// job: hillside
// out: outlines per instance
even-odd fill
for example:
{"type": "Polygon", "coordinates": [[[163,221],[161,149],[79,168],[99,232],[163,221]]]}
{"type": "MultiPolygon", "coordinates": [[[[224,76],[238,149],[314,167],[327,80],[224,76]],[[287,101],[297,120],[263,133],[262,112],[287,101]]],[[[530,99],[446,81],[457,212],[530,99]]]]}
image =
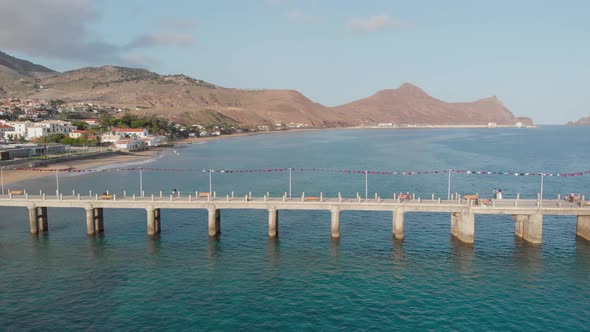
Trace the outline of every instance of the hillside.
{"type": "Polygon", "coordinates": [[[37,77],[54,74],[56,72],[46,67],[24,60],[13,57],[0,51],[0,87],[11,82],[21,79],[35,78],[37,77]]]}
{"type": "Polygon", "coordinates": [[[574,122],[573,125],[577,125],[581,126],[590,125],[590,117],[583,117],[574,122]]]}
{"type": "Polygon", "coordinates": [[[380,123],[396,123],[430,125],[457,124],[484,124],[494,122],[500,125],[509,125],[520,122],[495,96],[473,102],[447,103],[430,96],[418,87],[405,82],[399,89],[382,90],[369,97],[333,108],[335,112],[341,117],[357,122],[380,123]]]}
{"type": "Polygon", "coordinates": [[[327,107],[314,102],[295,90],[251,90],[224,88],[207,82],[182,75],[161,75],[147,70],[114,66],[91,67],[59,73],[47,68],[0,53],[4,69],[0,73],[5,81],[0,80],[0,96],[30,97],[48,100],[61,99],[67,102],[82,102],[127,109],[142,115],[157,115],[184,124],[222,122],[255,125],[282,123],[287,124],[297,124],[316,127],[342,127],[385,123],[430,125],[445,124],[466,125],[496,123],[501,125],[527,121],[533,122],[526,118],[516,118],[495,96],[473,102],[449,103],[433,98],[418,87],[407,83],[396,89],[383,90],[367,98],[336,107],[327,107]]]}

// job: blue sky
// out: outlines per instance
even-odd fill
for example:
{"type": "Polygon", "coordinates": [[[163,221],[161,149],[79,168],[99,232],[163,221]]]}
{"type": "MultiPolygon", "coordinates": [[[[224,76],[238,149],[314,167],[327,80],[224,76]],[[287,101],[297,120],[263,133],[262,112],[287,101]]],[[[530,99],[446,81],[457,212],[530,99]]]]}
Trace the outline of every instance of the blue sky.
{"type": "Polygon", "coordinates": [[[298,90],[314,101],[332,106],[368,96],[382,89],[395,88],[405,82],[415,83],[433,96],[446,101],[469,101],[495,95],[517,115],[531,116],[538,124],[561,124],[590,114],[590,46],[588,42],[590,1],[458,1],[396,1],[374,0],[356,1],[308,0],[128,1],[44,0],[3,0],[6,4],[0,14],[0,50],[62,71],[91,65],[120,64],[142,67],[164,74],[182,73],[226,87],[249,88],[285,88],[298,90]]]}

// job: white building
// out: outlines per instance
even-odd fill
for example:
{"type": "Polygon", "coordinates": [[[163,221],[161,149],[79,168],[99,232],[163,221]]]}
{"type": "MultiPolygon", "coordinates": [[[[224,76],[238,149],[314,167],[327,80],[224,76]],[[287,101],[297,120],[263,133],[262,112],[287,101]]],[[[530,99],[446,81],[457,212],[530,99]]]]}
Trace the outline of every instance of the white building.
{"type": "Polygon", "coordinates": [[[105,133],[101,135],[101,142],[106,143],[114,143],[120,140],[121,138],[121,136],[117,134],[110,132],[109,133],[105,133]]]}
{"type": "Polygon", "coordinates": [[[98,120],[99,119],[83,119],[82,121],[86,123],[90,126],[99,126],[100,124],[98,120]]]}
{"type": "Polygon", "coordinates": [[[49,134],[61,133],[67,136],[70,133],[78,129],[77,128],[77,127],[72,125],[70,122],[55,120],[52,120],[48,121],[44,121],[36,123],[35,126],[43,126],[49,129],[49,134]]]}
{"type": "Polygon", "coordinates": [[[147,129],[141,128],[114,128],[114,130],[113,131],[121,136],[138,137],[146,137],[149,135],[149,131],[147,129]]]}
{"type": "Polygon", "coordinates": [[[5,125],[15,128],[11,131],[5,131],[4,134],[5,138],[10,136],[14,138],[20,137],[24,137],[23,138],[27,136],[27,128],[31,126],[32,126],[32,122],[30,122],[12,121],[14,122],[4,122],[5,125]]]}
{"type": "Polygon", "coordinates": [[[4,132],[5,137],[12,136],[13,138],[18,137],[23,137],[28,140],[46,136],[57,133],[61,133],[67,136],[71,132],[77,129],[76,127],[67,122],[63,121],[51,120],[52,121],[32,122],[23,122],[19,121],[15,122],[7,122],[4,124],[14,128],[13,131],[4,132]]]}
{"type": "Polygon", "coordinates": [[[122,139],[116,142],[115,143],[115,148],[123,150],[127,150],[131,151],[136,150],[140,150],[145,148],[144,142],[142,140],[130,138],[131,139],[122,139]]]}
{"type": "Polygon", "coordinates": [[[32,126],[27,128],[27,133],[25,137],[28,140],[48,136],[51,134],[49,128],[48,128],[44,126],[32,126]]]}
{"type": "Polygon", "coordinates": [[[167,140],[165,136],[147,136],[149,137],[144,137],[139,139],[144,142],[145,145],[150,146],[157,146],[161,144],[166,142],[167,140]]]}
{"type": "Polygon", "coordinates": [[[4,137],[4,134],[7,132],[12,132],[16,129],[14,127],[4,124],[0,123],[0,138],[4,137]]]}
{"type": "Polygon", "coordinates": [[[80,138],[84,133],[84,131],[82,130],[76,130],[72,132],[67,135],[72,138],[80,138]]]}

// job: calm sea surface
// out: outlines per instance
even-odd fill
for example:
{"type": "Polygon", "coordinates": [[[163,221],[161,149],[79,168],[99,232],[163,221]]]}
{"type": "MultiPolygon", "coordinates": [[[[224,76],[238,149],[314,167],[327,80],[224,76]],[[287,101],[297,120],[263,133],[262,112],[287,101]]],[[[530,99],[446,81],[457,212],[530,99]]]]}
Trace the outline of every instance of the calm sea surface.
{"type": "MultiPolygon", "coordinates": [[[[29,236],[26,210],[22,208],[0,208],[0,327],[4,330],[254,330],[271,329],[294,330],[500,330],[590,330],[590,243],[575,238],[575,217],[544,216],[543,245],[530,245],[514,238],[511,216],[476,216],[475,246],[462,245],[450,237],[450,215],[407,213],[404,243],[392,239],[390,212],[342,212],[340,241],[330,239],[329,211],[280,211],[280,240],[272,241],[267,238],[267,211],[222,210],[221,237],[208,239],[206,210],[162,210],[162,233],[159,239],[147,239],[145,210],[105,210],[105,234],[91,239],[86,236],[83,209],[49,209],[49,233],[38,237],[29,236]]],[[[328,130],[232,138],[165,151],[162,157],[144,167],[192,169],[264,169],[284,167],[346,169],[385,171],[424,171],[450,169],[525,172],[566,172],[590,170],[590,128],[555,127],[532,129],[382,130],[328,130]]],[[[540,188],[539,176],[478,175],[452,174],[452,192],[490,194],[494,188],[503,188],[504,197],[535,197],[540,188]]],[[[217,194],[279,195],[288,190],[288,172],[264,173],[213,173],[212,184],[217,194]]],[[[365,191],[364,175],[323,172],[293,172],[293,193],[354,196],[365,191]]],[[[394,192],[409,191],[423,197],[447,195],[447,177],[443,174],[423,175],[369,175],[369,191],[389,198],[394,192]]],[[[60,175],[61,191],[139,193],[139,177],[136,171],[110,171],[86,175],[60,175]]],[[[144,172],[144,189],[147,193],[168,192],[175,188],[182,192],[209,191],[209,174],[201,172],[144,172]]],[[[590,196],[590,175],[578,177],[546,177],[544,192],[546,198],[574,191],[590,196]]],[[[33,191],[55,191],[55,177],[49,177],[11,186],[33,191]]]]}

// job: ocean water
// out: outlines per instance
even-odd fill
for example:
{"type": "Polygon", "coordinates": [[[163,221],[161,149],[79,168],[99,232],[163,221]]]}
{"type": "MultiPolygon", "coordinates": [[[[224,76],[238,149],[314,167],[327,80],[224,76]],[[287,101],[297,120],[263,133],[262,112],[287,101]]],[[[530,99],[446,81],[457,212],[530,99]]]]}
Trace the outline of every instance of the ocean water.
{"type": "MultiPolygon", "coordinates": [[[[0,208],[0,327],[4,330],[316,330],[556,330],[590,330],[590,243],[575,237],[575,216],[544,216],[543,245],[531,245],[515,238],[511,216],[476,216],[475,244],[469,247],[451,238],[449,214],[406,213],[404,242],[392,240],[390,212],[342,212],[340,240],[331,240],[329,211],[280,211],[279,240],[267,239],[267,211],[222,210],[221,237],[211,240],[207,234],[207,216],[204,210],[162,210],[162,233],[158,239],[146,238],[145,210],[105,210],[105,234],[87,238],[83,209],[49,209],[49,233],[30,237],[25,208],[0,208]]],[[[315,168],[411,172],[452,169],[523,172],[572,172],[590,170],[590,128],[546,127],[534,129],[326,130],[230,138],[171,150],[144,167],[187,169],[226,169],[315,168]]],[[[490,194],[495,187],[503,189],[504,197],[535,197],[540,190],[539,176],[452,174],[452,192],[490,194]]],[[[212,173],[212,187],[220,197],[227,194],[280,195],[288,190],[288,172],[212,173]]],[[[336,196],[338,192],[351,197],[366,190],[364,174],[294,171],[293,194],[336,196]]],[[[423,197],[447,196],[447,174],[419,175],[368,175],[369,193],[389,198],[394,192],[409,191],[423,197]]],[[[139,176],[137,171],[107,171],[87,175],[59,174],[61,192],[139,192],[139,176]]],[[[209,190],[209,174],[199,171],[169,172],[143,171],[143,187],[147,194],[176,189],[184,193],[209,190]]],[[[544,196],[548,198],[573,191],[590,197],[590,175],[571,177],[544,177],[544,196]]],[[[55,176],[11,186],[32,191],[55,191],[55,176]]]]}

